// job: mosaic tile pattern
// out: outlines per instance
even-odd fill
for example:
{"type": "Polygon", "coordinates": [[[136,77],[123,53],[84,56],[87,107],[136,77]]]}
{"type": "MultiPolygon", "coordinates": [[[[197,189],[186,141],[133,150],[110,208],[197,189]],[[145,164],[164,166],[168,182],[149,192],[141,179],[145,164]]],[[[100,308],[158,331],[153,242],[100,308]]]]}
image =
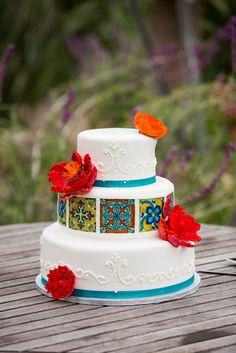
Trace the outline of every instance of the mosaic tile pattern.
{"type": "Polygon", "coordinates": [[[59,223],[64,226],[66,226],[66,202],[67,201],[63,200],[58,199],[57,209],[58,219],[59,223]]]}
{"type": "Polygon", "coordinates": [[[100,199],[100,233],[135,233],[135,199],[100,199]]]}
{"type": "Polygon", "coordinates": [[[72,197],[69,201],[69,228],[70,228],[81,231],[90,232],[96,232],[96,199],[94,198],[86,198],[72,197]]]}
{"type": "Polygon", "coordinates": [[[172,193],[170,194],[166,197],[171,199],[170,209],[172,209],[174,205],[174,193],[172,193]]]}
{"type": "Polygon", "coordinates": [[[154,230],[158,229],[158,224],[161,219],[162,215],[164,198],[156,198],[152,199],[145,199],[139,200],[139,229],[141,232],[145,232],[154,230]]]}

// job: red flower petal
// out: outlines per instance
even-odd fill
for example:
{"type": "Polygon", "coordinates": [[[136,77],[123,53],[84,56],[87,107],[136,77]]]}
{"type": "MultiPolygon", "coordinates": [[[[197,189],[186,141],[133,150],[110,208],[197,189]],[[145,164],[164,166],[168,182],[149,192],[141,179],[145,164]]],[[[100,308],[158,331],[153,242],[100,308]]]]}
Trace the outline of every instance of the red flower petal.
{"type": "Polygon", "coordinates": [[[54,269],[49,271],[48,277],[48,281],[45,287],[48,293],[50,293],[54,299],[59,299],[67,297],[71,295],[74,289],[75,281],[76,278],[74,273],[66,266],[58,266],[58,267],[54,269]]]}
{"type": "Polygon", "coordinates": [[[160,236],[163,240],[167,240],[168,226],[166,222],[162,219],[158,224],[158,229],[160,236]]]}
{"type": "Polygon", "coordinates": [[[159,234],[162,239],[170,242],[173,246],[178,247],[178,246],[193,247],[195,246],[194,242],[197,242],[201,240],[201,237],[196,233],[200,228],[200,224],[197,223],[193,217],[185,213],[184,209],[178,205],[175,205],[170,212],[168,218],[168,209],[170,204],[168,199],[166,203],[167,205],[167,211],[164,210],[164,216],[165,218],[160,221],[158,225],[159,230],[159,234]]]}
{"type": "Polygon", "coordinates": [[[96,167],[92,164],[90,156],[87,154],[85,155],[83,161],[78,152],[74,151],[72,154],[72,162],[64,162],[55,164],[50,170],[48,176],[49,182],[52,184],[51,191],[64,194],[60,199],[65,199],[69,198],[74,195],[82,194],[86,194],[91,190],[94,183],[96,179],[97,173],[96,167]]]}
{"type": "Polygon", "coordinates": [[[81,165],[82,165],[82,158],[78,152],[77,151],[73,151],[71,158],[73,162],[74,161],[81,165]]]}
{"type": "Polygon", "coordinates": [[[197,231],[200,229],[200,224],[197,223],[193,217],[185,213],[183,208],[178,205],[175,205],[171,211],[169,217],[169,227],[180,239],[188,241],[197,241],[201,240],[199,236],[196,236],[197,231]]]}

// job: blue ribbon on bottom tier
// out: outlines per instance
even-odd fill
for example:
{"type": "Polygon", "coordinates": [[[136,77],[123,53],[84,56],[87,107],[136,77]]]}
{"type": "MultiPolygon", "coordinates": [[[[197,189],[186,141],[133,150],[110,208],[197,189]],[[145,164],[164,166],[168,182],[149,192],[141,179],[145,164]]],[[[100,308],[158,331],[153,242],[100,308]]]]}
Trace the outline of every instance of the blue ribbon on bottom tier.
{"type": "MultiPolygon", "coordinates": [[[[120,300],[125,299],[138,299],[150,297],[154,297],[164,295],[171,294],[182,290],[188,287],[193,284],[194,280],[194,275],[186,280],[177,284],[165,287],[160,288],[143,290],[121,291],[116,292],[114,291],[100,291],[92,290],[74,289],[72,296],[84,298],[103,299],[109,299],[113,300],[120,299],[120,300]]],[[[41,280],[43,285],[45,286],[47,282],[43,277],[41,280]]]]}

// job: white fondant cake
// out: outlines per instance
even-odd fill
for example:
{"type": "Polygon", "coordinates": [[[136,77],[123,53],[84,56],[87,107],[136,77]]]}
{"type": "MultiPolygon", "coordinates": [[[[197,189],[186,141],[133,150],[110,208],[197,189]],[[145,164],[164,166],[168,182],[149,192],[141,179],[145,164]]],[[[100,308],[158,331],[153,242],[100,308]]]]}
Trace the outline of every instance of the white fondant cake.
{"type": "Polygon", "coordinates": [[[95,129],[84,131],[78,134],[77,141],[77,151],[83,155],[88,153],[93,157],[93,161],[97,168],[98,171],[97,180],[133,180],[149,178],[156,175],[156,159],[155,155],[156,139],[154,139],[138,133],[138,130],[134,129],[114,128],[107,128],[102,129],[95,129]]]}
{"type": "Polygon", "coordinates": [[[117,129],[102,129],[88,130],[78,134],[77,149],[82,156],[89,153],[98,171],[97,179],[91,191],[85,195],[74,196],[68,200],[62,200],[58,197],[58,222],[51,225],[44,230],[41,239],[41,273],[37,280],[37,287],[46,294],[44,287],[47,282],[49,271],[54,269],[63,264],[72,270],[76,277],[74,293],[67,299],[73,301],[115,304],[160,301],[165,300],[187,294],[196,290],[199,284],[199,277],[195,275],[194,260],[194,248],[185,247],[181,246],[177,248],[158,237],[158,224],[163,215],[163,209],[166,199],[170,197],[173,207],[174,201],[174,186],[169,180],[156,176],[156,161],[155,154],[156,140],[141,134],[135,129],[117,129]]]}

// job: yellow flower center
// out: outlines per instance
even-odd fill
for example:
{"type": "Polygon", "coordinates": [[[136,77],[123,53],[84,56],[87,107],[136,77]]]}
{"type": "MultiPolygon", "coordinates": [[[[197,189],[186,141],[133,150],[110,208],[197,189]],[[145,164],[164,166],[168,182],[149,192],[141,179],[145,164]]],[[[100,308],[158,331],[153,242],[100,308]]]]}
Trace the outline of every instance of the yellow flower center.
{"type": "Polygon", "coordinates": [[[81,168],[81,167],[77,162],[73,161],[70,162],[69,161],[65,167],[64,166],[65,171],[63,172],[63,176],[68,178],[72,178],[78,173],[81,168]]]}

